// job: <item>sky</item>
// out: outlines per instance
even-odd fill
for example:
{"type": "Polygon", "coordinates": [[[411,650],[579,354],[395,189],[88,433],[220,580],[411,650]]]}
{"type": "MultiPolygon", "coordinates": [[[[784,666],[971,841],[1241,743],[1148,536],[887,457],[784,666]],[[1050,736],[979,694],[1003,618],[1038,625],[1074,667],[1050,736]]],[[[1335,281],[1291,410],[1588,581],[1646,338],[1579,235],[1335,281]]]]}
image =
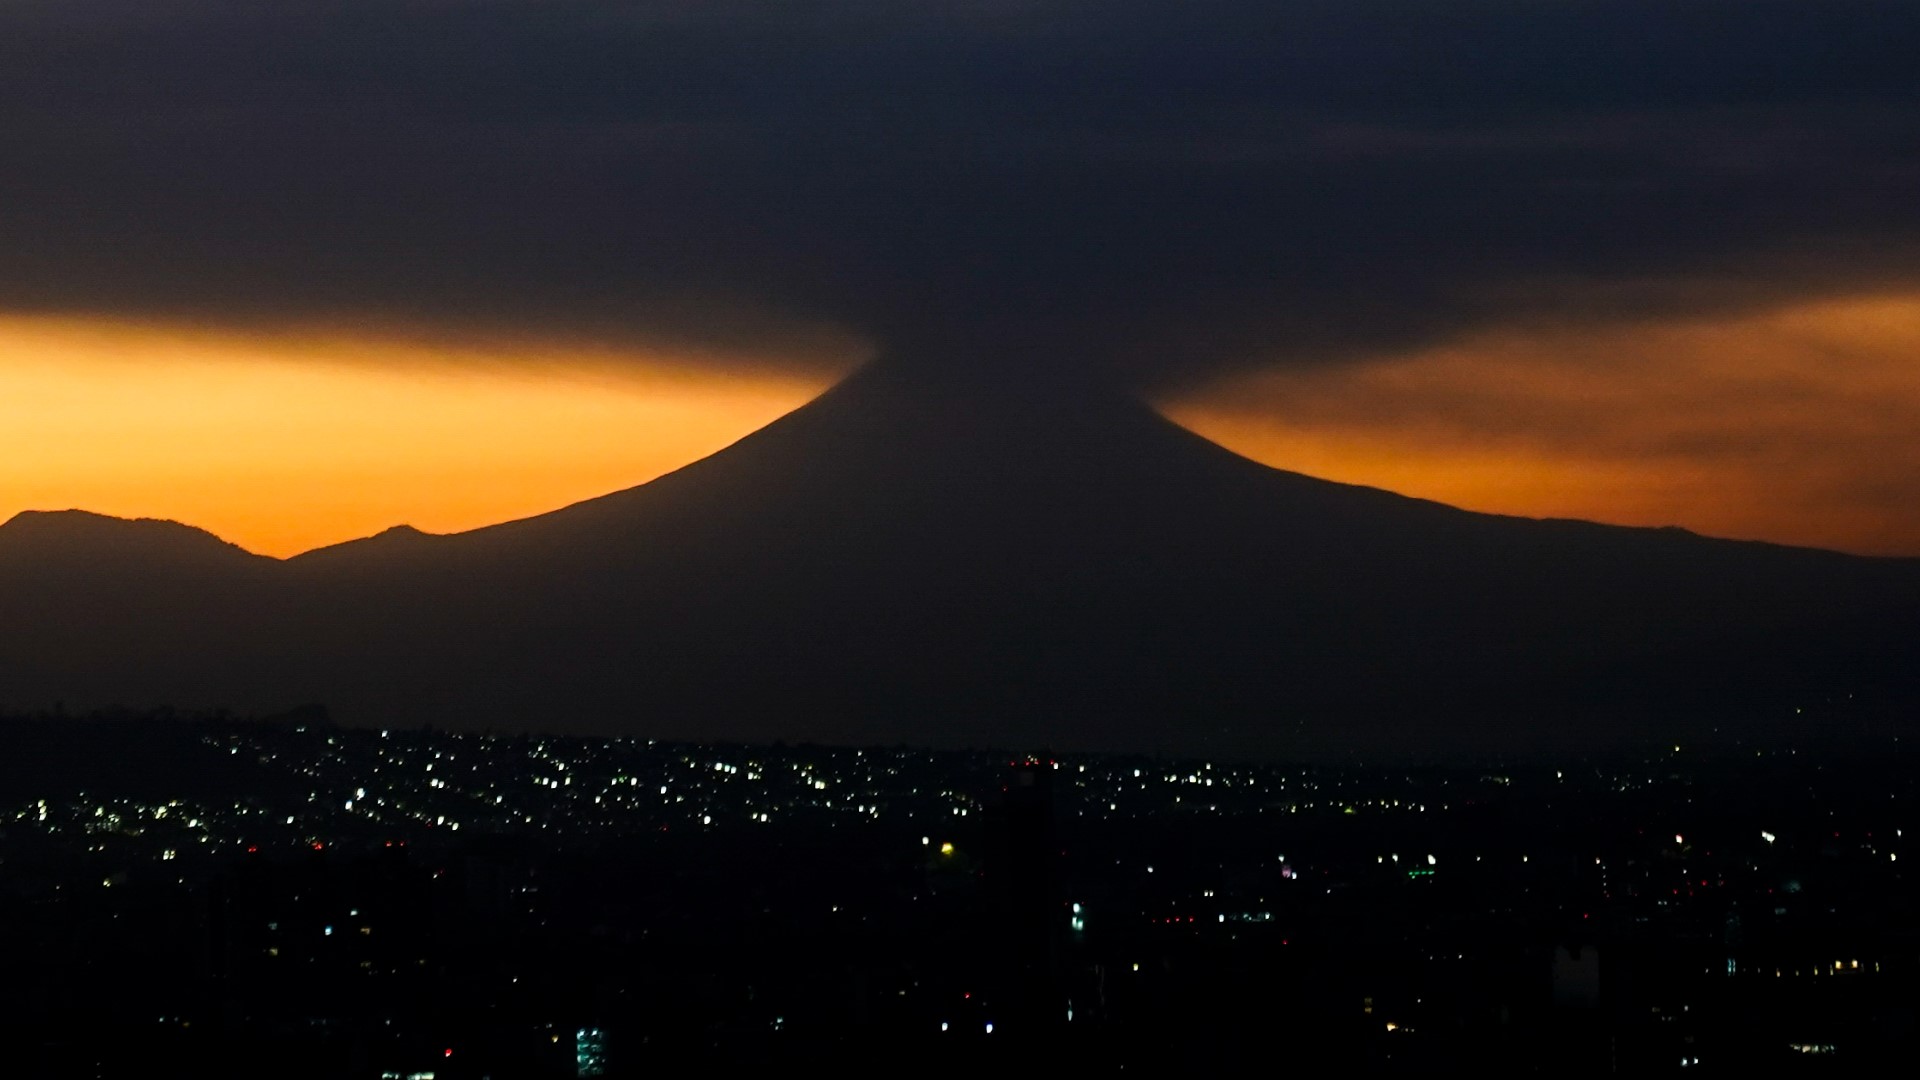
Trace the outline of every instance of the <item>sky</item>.
{"type": "Polygon", "coordinates": [[[940,366],[994,384],[1015,364],[1126,384],[1193,429],[1273,465],[1498,512],[1592,518],[1885,554],[1920,552],[1920,8],[1898,0],[1104,0],[789,3],[572,0],[13,0],[0,8],[0,512],[67,507],[183,520],[276,556],[406,523],[441,532],[522,516],[648,479],[747,434],[864,361],[940,366]]]}

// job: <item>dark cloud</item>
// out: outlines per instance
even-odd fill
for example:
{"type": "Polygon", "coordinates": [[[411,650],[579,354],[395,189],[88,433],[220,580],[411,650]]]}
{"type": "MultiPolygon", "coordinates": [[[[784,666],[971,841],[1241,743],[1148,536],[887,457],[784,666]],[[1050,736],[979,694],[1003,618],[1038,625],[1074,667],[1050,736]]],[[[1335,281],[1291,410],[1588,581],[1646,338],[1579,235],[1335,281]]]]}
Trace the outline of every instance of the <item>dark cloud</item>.
{"type": "Polygon", "coordinates": [[[1448,0],[981,3],[621,3],[567,0],[281,2],[15,1],[0,12],[0,307],[277,318],[348,317],[723,337],[801,323],[845,327],[899,354],[964,365],[1055,360],[1165,385],[1248,362],[1330,360],[1502,318],[1582,319],[1700,304],[1731,307],[1912,277],[1920,266],[1920,10],[1908,3],[1820,0],[1448,0]]]}

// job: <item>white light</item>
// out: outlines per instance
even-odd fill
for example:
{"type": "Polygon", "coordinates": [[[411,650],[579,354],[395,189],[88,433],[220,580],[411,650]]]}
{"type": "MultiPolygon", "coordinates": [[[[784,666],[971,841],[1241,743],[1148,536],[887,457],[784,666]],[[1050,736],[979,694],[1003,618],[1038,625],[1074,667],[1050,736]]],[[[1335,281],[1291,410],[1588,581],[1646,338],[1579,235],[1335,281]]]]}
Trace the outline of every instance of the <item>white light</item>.
{"type": "Polygon", "coordinates": [[[1437,864],[1437,859],[1434,855],[1430,854],[1427,857],[1427,865],[1432,866],[1437,864]]]}
{"type": "Polygon", "coordinates": [[[990,1035],[994,1029],[994,1024],[990,1021],[985,1023],[985,1032],[990,1035]]]}
{"type": "Polygon", "coordinates": [[[940,1026],[940,1030],[944,1032],[949,1030],[949,1026],[950,1026],[948,1022],[943,1021],[940,1026]]]}

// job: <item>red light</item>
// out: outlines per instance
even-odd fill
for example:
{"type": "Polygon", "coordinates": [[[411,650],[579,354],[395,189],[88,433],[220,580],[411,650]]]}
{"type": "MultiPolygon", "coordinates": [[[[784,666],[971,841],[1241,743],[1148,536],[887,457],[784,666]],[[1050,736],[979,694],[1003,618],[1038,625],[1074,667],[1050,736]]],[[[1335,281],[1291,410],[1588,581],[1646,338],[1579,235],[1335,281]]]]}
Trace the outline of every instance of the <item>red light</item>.
{"type": "Polygon", "coordinates": [[[257,853],[259,849],[257,845],[250,845],[245,849],[249,853],[257,853]]]}
{"type": "Polygon", "coordinates": [[[321,842],[315,842],[311,845],[313,850],[320,851],[324,849],[324,844],[321,842]]]}
{"type": "Polygon", "coordinates": [[[446,1048],[443,1052],[443,1057],[450,1058],[453,1052],[452,1048],[446,1048]]]}

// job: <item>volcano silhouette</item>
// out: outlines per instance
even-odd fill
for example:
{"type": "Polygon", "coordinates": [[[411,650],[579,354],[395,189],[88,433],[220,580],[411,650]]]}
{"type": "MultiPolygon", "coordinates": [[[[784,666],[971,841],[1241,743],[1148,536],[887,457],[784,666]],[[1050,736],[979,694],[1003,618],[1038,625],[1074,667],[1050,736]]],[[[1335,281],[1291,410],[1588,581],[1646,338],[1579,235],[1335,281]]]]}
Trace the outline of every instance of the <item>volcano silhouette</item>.
{"type": "Polygon", "coordinates": [[[1909,692],[1920,564],[1650,530],[1485,515],[1265,467],[1201,439],[1120,392],[1051,380],[969,380],[898,365],[873,365],[809,404],[716,454],[644,485],[525,520],[443,537],[402,529],[279,562],[249,556],[193,529],[72,514],[23,515],[0,529],[0,703],[220,704],[255,710],[320,700],[349,722],[620,733],[652,737],[1068,747],[1261,755],[1601,744],[1688,724],[1731,722],[1817,694],[1909,692]]]}

